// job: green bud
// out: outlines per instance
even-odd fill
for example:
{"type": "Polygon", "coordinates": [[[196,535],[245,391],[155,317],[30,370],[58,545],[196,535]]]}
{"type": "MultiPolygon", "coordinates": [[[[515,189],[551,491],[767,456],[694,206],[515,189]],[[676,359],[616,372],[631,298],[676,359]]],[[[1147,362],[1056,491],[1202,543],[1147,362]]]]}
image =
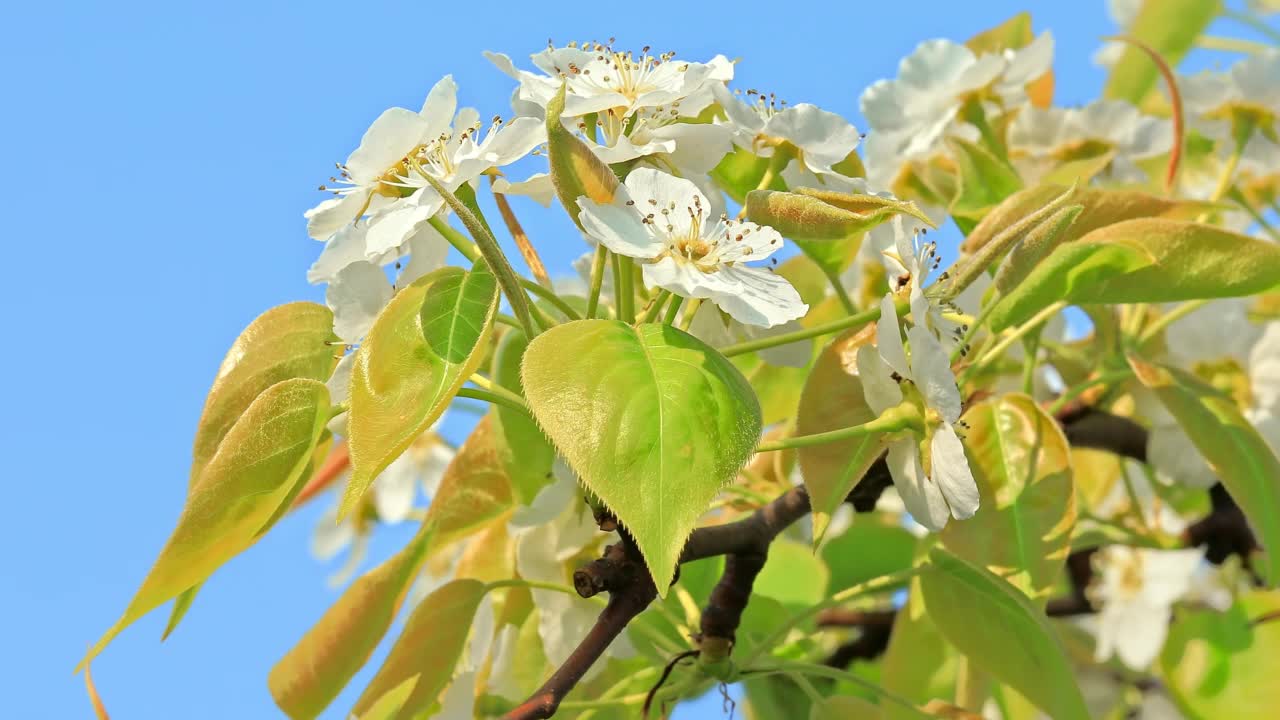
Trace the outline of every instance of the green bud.
{"type": "Polygon", "coordinates": [[[1075,204],[1060,208],[1053,214],[1028,232],[1024,238],[1014,246],[996,274],[994,284],[1001,294],[1006,294],[1024,280],[1039,262],[1046,257],[1068,237],[1067,231],[1084,209],[1082,205],[1075,204]]]}
{"type": "Polygon", "coordinates": [[[821,240],[842,239],[870,229],[899,213],[908,214],[928,220],[912,203],[871,195],[805,190],[798,192],[757,190],[749,193],[746,200],[746,215],[751,221],[772,227],[788,237],[821,240]]]}
{"type": "Polygon", "coordinates": [[[563,126],[561,119],[565,105],[566,88],[563,84],[558,92],[546,106],[546,122],[550,173],[558,198],[575,223],[578,223],[578,198],[586,197],[599,204],[606,204],[612,202],[620,182],[609,166],[600,160],[586,144],[563,126]]]}

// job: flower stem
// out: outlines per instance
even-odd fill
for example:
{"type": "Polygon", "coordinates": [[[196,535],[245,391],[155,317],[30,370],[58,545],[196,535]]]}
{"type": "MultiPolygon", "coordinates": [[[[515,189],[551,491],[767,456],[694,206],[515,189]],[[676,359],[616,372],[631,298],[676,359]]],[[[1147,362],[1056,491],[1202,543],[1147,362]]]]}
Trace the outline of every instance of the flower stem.
{"type": "Polygon", "coordinates": [[[637,324],[654,322],[662,311],[665,304],[671,296],[671,292],[667,290],[663,289],[650,301],[647,307],[642,314],[637,320],[637,324]]]}
{"type": "Polygon", "coordinates": [[[1127,368],[1123,370],[1115,370],[1103,373],[1095,377],[1086,380],[1065,390],[1062,394],[1046,407],[1046,413],[1053,415],[1059,412],[1069,403],[1092,388],[1099,385],[1109,385],[1129,379],[1133,373],[1127,368]]]}
{"type": "Polygon", "coordinates": [[[528,407],[522,402],[517,402],[518,398],[509,394],[503,394],[477,388],[464,387],[457,390],[456,397],[467,398],[484,401],[493,404],[501,405],[529,414],[528,407]]]}
{"type": "Polygon", "coordinates": [[[687,332],[703,300],[699,298],[692,298],[685,307],[683,315],[679,324],[679,329],[687,332]]]}
{"type": "Polygon", "coordinates": [[[892,702],[910,710],[915,717],[927,720],[937,717],[924,712],[915,704],[909,700],[886,689],[855,673],[830,666],[794,661],[784,661],[779,664],[748,669],[742,672],[746,679],[778,674],[792,676],[802,674],[844,681],[863,687],[886,700],[892,702]]]}
{"type": "Polygon", "coordinates": [[[858,309],[854,304],[842,282],[837,272],[823,265],[821,269],[826,276],[836,296],[846,311],[850,315],[858,313],[858,309]]]}
{"type": "Polygon", "coordinates": [[[608,257],[608,249],[601,244],[596,246],[589,282],[589,287],[586,314],[586,319],[594,319],[598,308],[605,267],[608,257]]]}
{"type": "Polygon", "coordinates": [[[635,309],[634,263],[630,257],[615,254],[617,273],[615,277],[615,288],[620,295],[619,312],[619,318],[625,322],[634,323],[635,319],[635,309]]]}
{"type": "Polygon", "coordinates": [[[876,433],[886,433],[904,430],[922,425],[918,409],[912,403],[904,403],[898,407],[887,410],[876,419],[863,424],[807,435],[793,436],[762,443],[756,447],[756,453],[814,446],[876,433]]]}
{"type": "Polygon", "coordinates": [[[1238,204],[1259,226],[1264,231],[1275,241],[1280,242],[1280,231],[1270,224],[1261,213],[1250,204],[1242,192],[1237,188],[1233,188],[1228,192],[1228,196],[1238,204]]]}
{"type": "Polygon", "coordinates": [[[1250,54],[1271,51],[1271,47],[1263,43],[1243,39],[1206,35],[1202,35],[1195,39],[1195,46],[1205,49],[1250,54]]]}
{"type": "Polygon", "coordinates": [[[1184,302],[1172,310],[1165,313],[1155,320],[1144,330],[1139,339],[1139,344],[1146,344],[1155,338],[1171,324],[1191,313],[1203,307],[1208,303],[1208,299],[1199,299],[1184,302]]]}
{"type": "Polygon", "coordinates": [[[1051,317],[1066,307],[1067,303],[1063,301],[1058,301],[1045,308],[1004,337],[981,358],[970,367],[970,371],[989,364],[996,359],[1015,342],[1029,333],[1039,328],[1051,317]]]}
{"type": "MultiPolygon", "coordinates": [[[[783,333],[727,346],[720,350],[725,357],[730,357],[772,347],[779,346],[836,332],[878,320],[880,316],[880,307],[877,305],[844,318],[788,333],[783,333]]],[[[904,312],[907,305],[905,301],[900,303],[899,312],[904,312]]]]}
{"type": "Polygon", "coordinates": [[[428,224],[438,232],[461,254],[471,263],[480,257],[479,251],[474,243],[452,227],[437,214],[428,220],[428,224]]]}
{"type": "MultiPolygon", "coordinates": [[[[549,290],[553,288],[544,264],[516,216],[504,194],[494,191],[493,197],[506,226],[521,254],[538,284],[549,290]]],[[[496,174],[489,174],[491,191],[498,177],[496,174]]]]}
{"type": "Polygon", "coordinates": [[[664,324],[672,325],[676,322],[677,316],[685,299],[680,296],[674,296],[670,301],[663,319],[664,324]]]}

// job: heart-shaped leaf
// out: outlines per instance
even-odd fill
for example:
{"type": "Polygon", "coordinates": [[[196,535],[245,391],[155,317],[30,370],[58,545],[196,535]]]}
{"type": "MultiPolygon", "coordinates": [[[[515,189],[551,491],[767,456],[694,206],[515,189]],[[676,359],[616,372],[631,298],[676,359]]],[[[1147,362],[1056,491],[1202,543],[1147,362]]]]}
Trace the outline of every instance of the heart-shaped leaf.
{"type": "Polygon", "coordinates": [[[487,591],[486,584],[470,579],[459,579],[448,583],[429,594],[411,613],[400,636],[392,647],[386,659],[355,704],[351,714],[360,718],[386,695],[394,691],[403,692],[402,686],[407,683],[413,688],[400,704],[399,717],[412,717],[431,706],[452,677],[456,663],[464,648],[476,612],[487,591]]]}
{"type": "Polygon", "coordinates": [[[1009,394],[985,400],[968,409],[963,418],[969,425],[964,446],[981,498],[978,512],[968,521],[948,524],[942,533],[943,542],[952,552],[1005,578],[1041,604],[1047,598],[1069,551],[1071,532],[1076,515],[1069,446],[1058,424],[1027,395],[1009,394]]]}
{"type": "MultiPolygon", "coordinates": [[[[877,417],[866,403],[856,361],[858,348],[875,341],[875,325],[869,325],[856,332],[845,334],[824,348],[805,383],[798,407],[795,431],[797,435],[809,435],[870,422],[877,417]]],[[[800,448],[797,452],[802,475],[809,493],[813,514],[815,544],[820,542],[835,511],[884,450],[884,437],[878,434],[869,434],[840,441],[800,448]]]]}
{"type": "Polygon", "coordinates": [[[260,393],[277,382],[293,378],[307,378],[323,382],[329,379],[342,351],[329,344],[340,340],[333,332],[333,313],[325,306],[307,302],[295,302],[273,308],[263,313],[245,328],[228,351],[207,396],[195,437],[189,483],[193,485],[230,427],[260,393]]]}
{"type": "Polygon", "coordinates": [[[761,431],[761,409],[746,379],[721,354],[692,336],[665,324],[644,324],[638,327],[611,320],[584,320],[559,325],[539,335],[527,348],[522,373],[525,391],[535,418],[591,492],[598,496],[635,538],[663,597],[670,582],[681,550],[696,521],[719,491],[749,459],[761,431]]]}
{"type": "Polygon", "coordinates": [[[991,328],[996,331],[1024,321],[1051,303],[1061,300],[1076,304],[1105,304],[1174,301],[1254,295],[1280,287],[1280,245],[1208,225],[1155,218],[1145,218],[1121,222],[1093,231],[1075,241],[1061,244],[992,309],[991,328]]]}
{"type": "Polygon", "coordinates": [[[291,501],[304,482],[304,472],[329,417],[328,391],[323,383],[305,378],[280,381],[258,395],[233,425],[191,489],[177,526],[145,580],[116,624],[90,650],[82,664],[93,658],[124,628],[153,609],[207,579],[215,570],[252,545],[279,515],[277,509],[291,501]]]}
{"type": "Polygon", "coordinates": [[[268,677],[268,687],[278,707],[293,720],[308,720],[319,716],[367,661],[386,633],[431,547],[434,530],[433,522],[426,522],[405,548],[351,584],[338,600],[287,654],[272,669],[268,677]]]}
{"type": "Polygon", "coordinates": [[[1273,588],[1280,582],[1280,461],[1253,425],[1246,419],[1233,399],[1181,369],[1151,364],[1130,355],[1129,363],[1142,383],[1153,390],[1203,456],[1247,518],[1267,552],[1262,574],[1273,588]]]}
{"type": "Polygon", "coordinates": [[[454,395],[480,365],[498,307],[498,285],[482,261],[469,272],[453,267],[440,268],[399,291],[378,316],[356,355],[351,378],[349,425],[352,474],[340,506],[340,516],[353,510],[377,476],[444,412],[454,395]]]}
{"type": "Polygon", "coordinates": [[[989,572],[939,548],[934,548],[920,576],[920,587],[929,616],[944,636],[976,666],[1018,691],[1055,720],[1087,720],[1089,714],[1064,649],[1041,611],[1024,595],[1010,584],[989,572]]]}

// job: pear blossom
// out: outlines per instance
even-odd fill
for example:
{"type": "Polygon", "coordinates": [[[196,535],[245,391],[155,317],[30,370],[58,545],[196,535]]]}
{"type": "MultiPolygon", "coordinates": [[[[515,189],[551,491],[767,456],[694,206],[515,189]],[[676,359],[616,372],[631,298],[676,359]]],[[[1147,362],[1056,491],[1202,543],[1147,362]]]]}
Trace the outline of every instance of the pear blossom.
{"type": "Polygon", "coordinates": [[[745,102],[721,83],[712,87],[712,92],[734,128],[734,143],[763,157],[771,157],[779,145],[786,144],[796,157],[801,166],[818,175],[837,175],[832,166],[844,160],[859,144],[861,137],[856,128],[840,116],[807,103],[788,106],[772,95],[766,96],[753,90],[746,92],[750,102],[745,102]]]}
{"type": "MultiPolygon", "coordinates": [[[[796,331],[802,329],[798,322],[792,321],[768,328],[744,324],[724,315],[715,306],[704,304],[698,308],[689,327],[689,332],[712,347],[721,348],[735,343],[749,341],[796,331]]],[[[764,362],[770,365],[785,367],[805,367],[812,358],[813,345],[808,339],[762,349],[756,352],[764,362]]]]}
{"type": "Polygon", "coordinates": [[[1189,113],[1213,119],[1229,119],[1234,113],[1245,113],[1258,123],[1256,131],[1273,140],[1277,139],[1276,125],[1280,117],[1280,85],[1275,81],[1280,75],[1280,50],[1272,50],[1248,56],[1237,63],[1224,73],[1205,71],[1179,79],[1184,105],[1189,113]]]}
{"type": "MultiPolygon", "coordinates": [[[[446,470],[456,453],[436,432],[438,422],[422,434],[374,480],[370,492],[372,502],[369,510],[350,513],[339,522],[336,503],[322,515],[311,538],[311,554],[321,561],[331,560],[346,548],[351,547],[346,563],[328,580],[331,585],[338,586],[350,579],[363,560],[367,549],[367,538],[375,521],[387,524],[397,524],[409,518],[412,513],[421,488],[428,495],[434,495],[446,470]]],[[[346,473],[336,481],[339,487],[344,486],[347,478],[346,473]]]]}
{"type": "MultiPolygon", "coordinates": [[[[1280,322],[1257,324],[1248,319],[1249,301],[1245,299],[1221,299],[1173,323],[1166,329],[1165,338],[1169,354],[1176,363],[1229,392],[1240,407],[1245,417],[1256,426],[1270,446],[1280,454],[1280,427],[1273,428],[1273,418],[1280,415],[1280,322]]],[[[1151,462],[1162,477],[1194,487],[1208,487],[1217,482],[1217,476],[1174,418],[1155,399],[1143,394],[1138,397],[1140,411],[1151,422],[1147,448],[1151,462]]]]}
{"type": "MultiPolygon", "coordinates": [[[[1127,32],[1135,20],[1143,4],[1142,0],[1107,0],[1107,9],[1109,17],[1122,32],[1127,32]]],[[[1093,59],[1094,63],[1100,66],[1109,68],[1117,63],[1123,54],[1126,45],[1122,42],[1108,41],[1094,54],[1093,59]]]]}
{"type": "Polygon", "coordinates": [[[1022,49],[978,55],[963,45],[944,39],[926,41],[900,63],[898,77],[892,80],[882,79],[868,87],[861,96],[861,108],[871,127],[867,150],[867,163],[872,178],[882,185],[890,185],[899,165],[906,160],[927,159],[940,149],[944,137],[952,133],[971,140],[979,135],[974,127],[956,120],[960,110],[970,99],[996,101],[1006,110],[1026,100],[1025,87],[1051,69],[1054,42],[1052,35],[1046,31],[1022,49]]]}
{"type": "Polygon", "coordinates": [[[763,260],[781,247],[782,237],[772,228],[709,213],[710,201],[692,182],[644,167],[631,171],[613,204],[601,205],[587,198],[579,198],[580,218],[586,234],[616,253],[641,260],[645,282],[684,297],[709,299],[735,319],[745,324],[769,327],[802,317],[809,309],[789,282],[769,269],[745,266],[746,261],[763,260]]]}
{"type": "Polygon", "coordinates": [[[1170,121],[1142,114],[1136,107],[1123,100],[1098,100],[1082,108],[1024,108],[1010,126],[1008,140],[1010,156],[1026,182],[1035,182],[1059,163],[1113,153],[1106,172],[1108,178],[1118,182],[1143,182],[1147,175],[1137,166],[1136,161],[1166,153],[1172,148],[1173,135],[1170,121]]]}
{"type": "Polygon", "coordinates": [[[1166,639],[1173,604],[1190,591],[1194,576],[1203,559],[1202,549],[1159,550],[1113,545],[1101,549],[1095,557],[1097,581],[1089,590],[1091,597],[1100,608],[1096,624],[1097,642],[1095,658],[1099,663],[1117,655],[1126,666],[1136,670],[1146,669],[1157,656],[1166,639]]]}
{"type": "Polygon", "coordinates": [[[483,53],[497,68],[519,82],[512,105],[520,115],[539,117],[563,84],[566,88],[564,117],[573,118],[600,112],[605,133],[616,137],[622,133],[621,124],[634,113],[644,109],[673,110],[672,105],[693,97],[694,106],[683,108],[688,116],[696,115],[711,102],[705,90],[709,84],[726,82],[733,77],[733,66],[725,57],[717,56],[705,64],[678,59],[674,53],[651,54],[647,46],[638,53],[613,49],[611,44],[589,43],[571,43],[565,47],[549,47],[531,56],[532,62],[543,74],[520,70],[506,54],[490,52],[483,53]]]}
{"type": "Polygon", "coordinates": [[[402,108],[389,109],[372,126],[346,164],[341,166],[342,177],[330,190],[337,195],[307,212],[309,234],[315,239],[350,242],[353,238],[334,235],[346,225],[368,215],[364,239],[364,259],[377,260],[402,247],[429,219],[444,207],[444,201],[428,183],[429,176],[451,191],[477,179],[483,172],[521,159],[546,139],[542,123],[535,118],[517,118],[507,123],[495,117],[482,139],[479,113],[471,108],[461,108],[449,123],[456,106],[456,86],[448,76],[434,86],[421,112],[415,114],[402,108]]]}

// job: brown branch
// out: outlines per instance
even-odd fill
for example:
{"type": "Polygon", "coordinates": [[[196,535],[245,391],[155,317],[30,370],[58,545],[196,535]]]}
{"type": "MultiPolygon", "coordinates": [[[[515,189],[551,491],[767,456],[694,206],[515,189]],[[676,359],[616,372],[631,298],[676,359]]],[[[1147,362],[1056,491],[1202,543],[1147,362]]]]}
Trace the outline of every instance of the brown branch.
{"type": "Polygon", "coordinates": [[[610,598],[595,624],[567,659],[530,698],[503,716],[507,720],[544,720],[554,715],[564,697],[571,691],[617,636],[623,632],[630,621],[648,607],[657,594],[651,575],[644,569],[643,560],[630,535],[624,531],[619,531],[623,539],[620,563],[633,566],[625,581],[610,588],[610,598]]]}
{"type": "Polygon", "coordinates": [[[1145,463],[1147,458],[1146,448],[1148,436],[1146,428],[1131,419],[1111,414],[1086,405],[1068,406],[1057,416],[1067,438],[1072,446],[1104,450],[1145,463]]]}
{"type": "Polygon", "coordinates": [[[887,611],[890,615],[889,622],[865,625],[858,637],[839,646],[824,661],[825,665],[845,670],[856,660],[875,660],[887,650],[892,630],[892,617],[895,611],[887,611]]]}

